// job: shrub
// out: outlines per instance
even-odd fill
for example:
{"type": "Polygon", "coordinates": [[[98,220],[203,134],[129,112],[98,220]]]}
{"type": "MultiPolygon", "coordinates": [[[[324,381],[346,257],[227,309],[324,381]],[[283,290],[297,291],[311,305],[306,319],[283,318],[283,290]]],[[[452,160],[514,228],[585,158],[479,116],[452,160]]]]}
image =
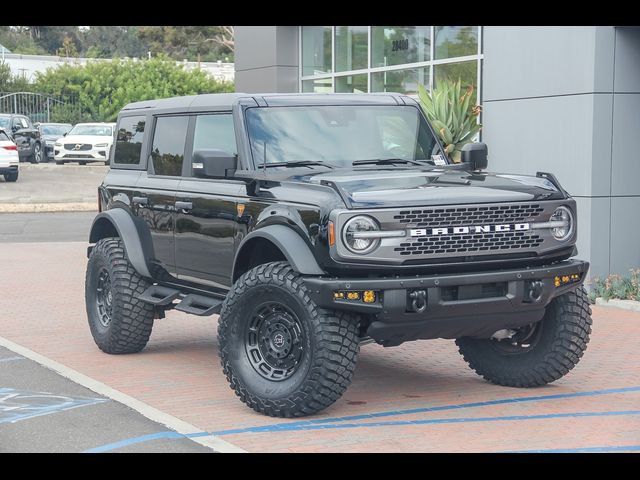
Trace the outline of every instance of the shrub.
{"type": "Polygon", "coordinates": [[[444,144],[446,154],[456,163],[461,162],[461,150],[464,145],[472,142],[482,127],[477,121],[482,108],[478,105],[473,105],[472,101],[474,88],[471,84],[463,93],[460,80],[454,82],[449,80],[441,80],[430,94],[423,85],[418,85],[420,103],[428,119],[444,144]]]}
{"type": "Polygon", "coordinates": [[[603,279],[597,277],[593,279],[590,284],[591,289],[589,295],[592,301],[599,297],[605,300],[616,299],[633,300],[640,301],[640,269],[630,269],[631,276],[627,278],[620,275],[614,274],[610,275],[603,279]]]}

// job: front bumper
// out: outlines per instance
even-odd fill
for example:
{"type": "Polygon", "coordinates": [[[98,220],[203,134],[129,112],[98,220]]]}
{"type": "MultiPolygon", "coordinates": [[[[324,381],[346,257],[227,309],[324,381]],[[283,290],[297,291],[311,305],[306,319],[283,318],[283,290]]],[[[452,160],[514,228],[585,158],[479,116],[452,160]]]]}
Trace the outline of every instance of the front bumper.
{"type": "Polygon", "coordinates": [[[106,162],[109,157],[109,147],[105,147],[95,148],[90,150],[72,151],[67,150],[62,147],[54,147],[54,157],[55,161],[60,161],[64,162],[69,161],[87,161],[92,162],[99,161],[106,162]]]}
{"type": "Polygon", "coordinates": [[[352,311],[371,315],[372,321],[365,333],[383,345],[396,345],[409,340],[432,338],[457,338],[465,336],[488,338],[499,329],[519,327],[542,319],[546,306],[556,297],[574,289],[583,283],[589,267],[588,262],[577,260],[568,260],[548,266],[474,273],[383,278],[349,278],[306,277],[304,281],[314,302],[324,308],[352,311]],[[376,292],[375,303],[334,298],[334,292],[362,291],[371,290],[376,292]],[[424,292],[425,308],[420,311],[411,311],[411,296],[416,292],[424,292]],[[572,278],[572,274],[579,276],[570,283],[555,286],[555,278],[572,278]],[[533,298],[529,295],[532,282],[539,282],[538,295],[533,298]]]}

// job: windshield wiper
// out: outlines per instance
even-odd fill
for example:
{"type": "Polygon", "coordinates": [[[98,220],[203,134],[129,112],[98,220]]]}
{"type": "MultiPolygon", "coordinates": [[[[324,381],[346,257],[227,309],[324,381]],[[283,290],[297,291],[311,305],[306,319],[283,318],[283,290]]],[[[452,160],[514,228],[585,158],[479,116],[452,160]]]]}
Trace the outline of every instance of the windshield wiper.
{"type": "Polygon", "coordinates": [[[326,163],[318,161],[306,160],[300,160],[302,161],[280,162],[264,163],[260,166],[263,168],[276,167],[291,167],[318,166],[322,166],[333,169],[334,167],[326,163]]]}
{"type": "Polygon", "coordinates": [[[391,165],[401,163],[408,164],[410,163],[416,165],[426,165],[423,163],[418,161],[412,160],[403,159],[395,158],[387,158],[385,159],[377,159],[357,160],[351,163],[355,166],[358,165],[376,164],[377,165],[391,165]]]}

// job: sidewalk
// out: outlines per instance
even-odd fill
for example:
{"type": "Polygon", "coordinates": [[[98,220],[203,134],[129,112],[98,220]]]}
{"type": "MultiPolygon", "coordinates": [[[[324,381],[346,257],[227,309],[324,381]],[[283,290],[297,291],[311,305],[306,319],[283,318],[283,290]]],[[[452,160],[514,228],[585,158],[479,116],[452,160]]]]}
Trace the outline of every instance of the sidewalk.
{"type": "Polygon", "coordinates": [[[97,189],[109,168],[103,165],[57,165],[53,163],[34,165],[27,163],[20,163],[18,181],[14,183],[5,182],[0,176],[0,213],[49,212],[72,211],[97,211],[97,189]]]}

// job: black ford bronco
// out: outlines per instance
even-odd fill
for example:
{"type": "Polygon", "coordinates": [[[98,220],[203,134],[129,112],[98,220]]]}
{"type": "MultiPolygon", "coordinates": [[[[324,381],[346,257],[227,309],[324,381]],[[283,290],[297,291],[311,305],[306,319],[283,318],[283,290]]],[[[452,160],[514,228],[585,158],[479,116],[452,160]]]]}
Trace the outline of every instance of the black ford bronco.
{"type": "Polygon", "coordinates": [[[155,321],[170,309],[203,316],[219,313],[218,336],[222,366],[232,389],[248,406],[266,415],[288,417],[314,414],[338,400],[351,381],[360,344],[373,341],[388,347],[419,339],[453,338],[472,369],[491,382],[512,387],[536,387],[561,378],[577,364],[590,339],[591,311],[583,285],[589,264],[576,259],[576,204],[551,173],[528,176],[487,173],[487,147],[480,143],[464,146],[461,164],[452,164],[415,100],[399,94],[282,94],[252,95],[235,93],[191,96],[131,103],[118,116],[116,143],[109,171],[99,189],[99,211],[91,227],[86,278],[86,306],[91,333],[100,349],[111,354],[133,353],[144,349],[155,321]]]}

